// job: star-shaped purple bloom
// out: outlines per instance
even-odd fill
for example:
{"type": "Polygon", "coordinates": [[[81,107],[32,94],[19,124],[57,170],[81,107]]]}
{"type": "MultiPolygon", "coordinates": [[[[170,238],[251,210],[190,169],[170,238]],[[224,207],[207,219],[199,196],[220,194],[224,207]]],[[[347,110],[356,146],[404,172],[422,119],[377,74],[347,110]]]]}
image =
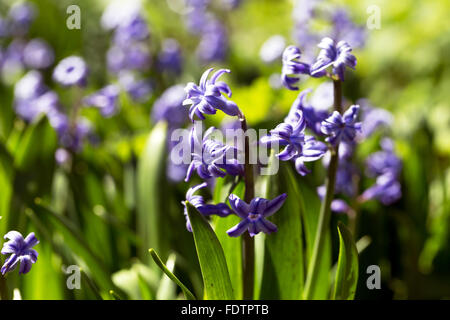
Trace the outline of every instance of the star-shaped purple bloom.
{"type": "MultiPolygon", "coordinates": [[[[204,216],[217,215],[221,217],[225,217],[233,213],[229,207],[224,203],[220,203],[215,205],[213,204],[206,204],[204,198],[199,195],[194,195],[194,193],[203,188],[207,186],[206,182],[202,183],[202,184],[189,188],[186,194],[186,201],[190,203],[204,216]]],[[[184,200],[182,203],[184,206],[184,213],[186,220],[186,227],[189,232],[192,232],[192,230],[189,218],[187,212],[186,202],[184,200]]]]}
{"type": "Polygon", "coordinates": [[[357,62],[355,56],[351,53],[352,49],[348,43],[344,41],[339,41],[336,46],[335,41],[327,37],[322,39],[318,46],[318,47],[322,49],[319,54],[315,63],[311,67],[311,75],[315,76],[324,71],[331,66],[334,68],[332,70],[333,74],[337,75],[341,81],[344,81],[344,72],[346,67],[355,68],[357,62]]]}
{"type": "Polygon", "coordinates": [[[266,219],[268,217],[277,212],[283,204],[287,196],[286,194],[282,194],[272,200],[269,200],[261,198],[255,198],[248,204],[232,193],[229,197],[230,205],[232,209],[239,217],[243,219],[240,223],[227,231],[227,234],[232,237],[237,237],[241,235],[247,230],[252,237],[262,231],[264,233],[269,234],[277,231],[277,226],[266,219]]]}
{"type": "Polygon", "coordinates": [[[310,74],[310,68],[309,64],[300,61],[301,55],[301,51],[297,46],[289,45],[284,51],[282,57],[282,75],[281,77],[283,85],[287,88],[291,90],[298,90],[298,87],[294,86],[299,80],[298,75],[303,74],[310,74]]]}
{"type": "Polygon", "coordinates": [[[20,264],[19,274],[24,274],[29,272],[31,268],[33,263],[37,261],[38,254],[36,250],[32,249],[32,247],[39,243],[33,232],[29,234],[24,240],[23,236],[19,232],[15,231],[9,231],[4,237],[5,239],[9,239],[9,241],[5,242],[1,251],[2,254],[5,255],[10,254],[10,256],[6,259],[4,264],[1,269],[1,273],[4,275],[8,272],[12,271],[20,264]]]}
{"type": "Polygon", "coordinates": [[[335,146],[341,141],[352,142],[355,138],[357,132],[361,130],[361,122],[355,122],[359,111],[359,105],[353,105],[342,115],[338,111],[334,111],[331,116],[322,122],[322,127],[321,129],[323,133],[329,136],[326,140],[330,143],[335,146]]]}
{"type": "Polygon", "coordinates": [[[214,127],[209,128],[205,133],[203,139],[199,136],[194,126],[191,131],[190,136],[190,140],[192,155],[192,161],[187,170],[185,182],[189,180],[195,170],[202,179],[208,179],[214,177],[223,177],[228,174],[233,175],[239,175],[243,173],[243,165],[239,164],[235,158],[230,158],[230,155],[236,153],[236,148],[222,144],[221,142],[209,138],[215,129],[214,127]]]}
{"type": "Polygon", "coordinates": [[[231,72],[227,69],[221,69],[214,73],[208,81],[208,77],[213,69],[212,67],[204,72],[198,85],[190,81],[186,86],[185,89],[187,96],[183,103],[184,106],[189,105],[189,117],[193,122],[195,114],[201,120],[205,119],[204,114],[215,114],[217,109],[231,116],[239,116],[241,113],[237,105],[233,102],[227,99],[221,94],[223,93],[230,97],[231,97],[231,90],[225,82],[217,81],[222,74],[231,72]]]}

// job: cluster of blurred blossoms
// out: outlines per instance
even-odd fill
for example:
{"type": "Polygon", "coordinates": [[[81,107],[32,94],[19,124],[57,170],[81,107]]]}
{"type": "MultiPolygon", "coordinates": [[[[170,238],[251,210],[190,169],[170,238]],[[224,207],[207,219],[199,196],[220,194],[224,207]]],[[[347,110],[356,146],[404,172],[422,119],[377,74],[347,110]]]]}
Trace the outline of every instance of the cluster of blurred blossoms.
{"type": "Polygon", "coordinates": [[[31,269],[32,265],[37,261],[38,252],[32,248],[40,242],[38,240],[33,232],[29,234],[24,238],[18,231],[10,231],[3,237],[7,240],[2,247],[1,252],[4,255],[10,255],[6,259],[0,271],[4,275],[7,273],[13,271],[19,264],[19,274],[24,274],[28,273],[31,269]]]}
{"type": "MultiPolygon", "coordinates": [[[[230,207],[226,203],[206,204],[203,196],[194,194],[199,190],[207,186],[212,179],[220,177],[233,176],[245,179],[245,165],[239,162],[238,155],[244,151],[236,147],[225,144],[218,140],[214,139],[214,131],[219,130],[213,127],[208,128],[204,134],[198,131],[195,124],[190,131],[189,143],[192,159],[188,168],[185,181],[189,181],[195,173],[206,182],[190,188],[186,194],[186,201],[183,201],[185,208],[186,225],[188,230],[192,231],[187,211],[186,202],[190,203],[204,216],[216,215],[223,217],[234,214],[241,218],[241,222],[226,232],[232,237],[238,237],[248,230],[250,237],[262,232],[268,234],[277,231],[277,227],[265,218],[275,213],[283,204],[287,196],[283,194],[272,200],[264,199],[257,197],[247,203],[234,194],[230,194],[228,200],[230,207]]],[[[235,103],[227,98],[231,98],[232,94],[230,87],[224,82],[219,80],[222,75],[231,71],[224,69],[220,69],[211,75],[212,69],[208,69],[202,75],[198,85],[191,82],[186,85],[185,89],[186,95],[183,105],[189,107],[189,117],[193,123],[195,118],[204,120],[206,115],[215,115],[218,109],[231,116],[236,116],[241,123],[245,123],[245,118],[241,111],[235,103]]],[[[242,129],[246,129],[244,125],[242,129]]]]}
{"type": "MultiPolygon", "coordinates": [[[[186,6],[184,10],[183,15],[186,27],[191,34],[199,36],[200,40],[196,50],[196,54],[199,60],[206,64],[215,61],[222,61],[226,58],[228,47],[228,36],[226,27],[217,17],[212,8],[211,0],[185,0],[186,6]]],[[[219,8],[223,10],[232,10],[238,7],[241,1],[242,0],[219,0],[220,4],[219,8]]]]}

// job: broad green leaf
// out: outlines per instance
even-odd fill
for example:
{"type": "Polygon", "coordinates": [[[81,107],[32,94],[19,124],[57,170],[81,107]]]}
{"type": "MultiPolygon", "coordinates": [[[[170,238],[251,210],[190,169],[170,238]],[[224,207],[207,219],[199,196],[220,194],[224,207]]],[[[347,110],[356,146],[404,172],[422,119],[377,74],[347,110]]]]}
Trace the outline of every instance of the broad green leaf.
{"type": "Polygon", "coordinates": [[[270,219],[278,228],[278,232],[271,234],[265,236],[264,269],[260,297],[262,299],[300,299],[304,283],[304,260],[303,255],[301,194],[298,187],[297,177],[292,170],[289,164],[281,163],[278,175],[271,177],[272,183],[267,184],[267,198],[272,199],[282,193],[287,193],[287,199],[279,211],[273,215],[270,219]]]}
{"type": "Polygon", "coordinates": [[[14,159],[16,167],[21,170],[25,170],[45,160],[52,158],[57,145],[57,135],[53,128],[49,124],[47,119],[44,115],[39,120],[28,127],[27,127],[16,148],[14,151],[14,159]]]}
{"type": "Polygon", "coordinates": [[[189,218],[192,227],[195,245],[204,283],[204,295],[205,299],[214,300],[229,300],[234,299],[233,289],[230,278],[224,253],[219,241],[211,227],[204,217],[200,214],[196,208],[187,202],[186,205],[189,218]]]}
{"type": "Polygon", "coordinates": [[[169,250],[169,238],[170,232],[166,232],[168,223],[167,219],[168,215],[165,206],[169,192],[165,188],[165,165],[167,158],[166,148],[167,142],[167,124],[164,122],[159,122],[153,129],[148,138],[144,149],[139,161],[137,176],[137,191],[138,205],[137,209],[138,213],[137,220],[138,233],[142,241],[142,245],[139,250],[142,261],[148,259],[146,253],[149,248],[155,248],[161,255],[163,259],[167,259],[169,250]]]}
{"type": "MultiPolygon", "coordinates": [[[[242,299],[242,249],[241,238],[232,238],[225,232],[240,222],[240,218],[235,215],[231,215],[227,217],[222,217],[216,216],[212,218],[214,230],[219,240],[224,251],[230,276],[236,299],[242,299]]],[[[227,202],[230,191],[238,196],[242,198],[244,191],[244,185],[241,181],[236,187],[233,181],[226,183],[224,178],[218,178],[216,184],[214,198],[214,203],[227,202]]]]}
{"type": "Polygon", "coordinates": [[[352,234],[343,223],[339,222],[338,224],[338,228],[340,244],[338,264],[334,289],[332,299],[337,300],[351,300],[354,298],[358,279],[358,253],[352,234]]]}
{"type": "MultiPolygon", "coordinates": [[[[299,183],[299,188],[302,195],[301,199],[303,229],[305,233],[305,244],[306,252],[305,257],[306,261],[305,266],[307,266],[311,257],[314,245],[315,237],[317,231],[317,227],[321,202],[316,192],[310,188],[304,183],[299,183]]],[[[330,283],[329,278],[332,265],[331,236],[329,229],[326,234],[323,254],[320,258],[318,266],[319,269],[317,285],[314,292],[312,299],[326,299],[329,297],[330,287],[330,283]]]]}
{"type": "Polygon", "coordinates": [[[38,219],[38,221],[48,229],[61,234],[64,239],[64,244],[68,246],[73,253],[84,261],[85,266],[89,269],[91,275],[105,291],[115,287],[111,280],[109,271],[102,260],[94,252],[86,241],[84,237],[78,229],[65,217],[54,213],[38,203],[31,205],[32,211],[28,211],[31,215],[38,219]]]}
{"type": "Polygon", "coordinates": [[[196,300],[195,296],[194,296],[186,286],[173,274],[173,266],[171,271],[162,261],[154,249],[149,249],[150,254],[154,261],[158,266],[167,276],[170,279],[179,286],[188,300],[196,300]]]}

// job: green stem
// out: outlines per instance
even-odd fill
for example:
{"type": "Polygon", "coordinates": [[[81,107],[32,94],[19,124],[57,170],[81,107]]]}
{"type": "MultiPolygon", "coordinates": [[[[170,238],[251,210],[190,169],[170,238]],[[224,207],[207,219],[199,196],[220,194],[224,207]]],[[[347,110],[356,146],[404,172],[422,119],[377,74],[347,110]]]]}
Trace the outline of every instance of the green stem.
{"type": "MultiPolygon", "coordinates": [[[[321,205],[319,216],[319,220],[316,233],[313,251],[309,265],[304,293],[304,299],[312,299],[317,285],[319,270],[320,260],[323,255],[322,251],[323,251],[326,235],[330,224],[331,212],[331,203],[334,197],[334,190],[339,157],[338,156],[338,152],[339,144],[332,152],[326,180],[326,193],[321,205]]],[[[333,80],[334,88],[334,107],[336,111],[341,112],[342,106],[342,83],[338,80],[333,80]]]]}
{"type": "MultiPolygon", "coordinates": [[[[254,293],[254,279],[255,257],[255,248],[254,239],[247,232],[242,235],[242,253],[243,275],[243,300],[252,300],[254,293]]],[[[249,137],[245,135],[245,158],[244,171],[245,191],[244,202],[250,203],[255,194],[254,185],[253,167],[250,161],[250,148],[249,137]]],[[[247,132],[247,125],[245,117],[241,115],[240,119],[241,123],[241,127],[245,134],[247,132]]]]}

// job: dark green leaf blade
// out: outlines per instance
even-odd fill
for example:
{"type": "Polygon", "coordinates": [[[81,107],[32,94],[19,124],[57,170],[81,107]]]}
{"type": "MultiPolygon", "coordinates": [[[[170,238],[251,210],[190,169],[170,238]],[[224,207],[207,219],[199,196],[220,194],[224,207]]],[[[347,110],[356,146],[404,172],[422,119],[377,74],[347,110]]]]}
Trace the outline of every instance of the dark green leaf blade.
{"type": "Polygon", "coordinates": [[[267,184],[267,198],[271,199],[282,193],[287,193],[287,198],[284,204],[280,210],[272,216],[270,220],[278,226],[278,231],[272,234],[266,235],[265,242],[264,269],[260,297],[262,299],[300,299],[304,283],[304,269],[301,211],[301,199],[302,195],[299,191],[297,179],[289,166],[281,163],[280,170],[280,174],[271,178],[280,180],[267,184]],[[278,185],[278,190],[273,189],[278,185]]]}
{"type": "Polygon", "coordinates": [[[149,251],[154,261],[163,272],[174,282],[180,287],[184,294],[187,300],[196,300],[195,296],[191,293],[191,292],[174,274],[169,270],[155,251],[152,247],[149,251]]]}
{"type": "Polygon", "coordinates": [[[193,232],[194,240],[201,270],[204,283],[204,295],[205,299],[216,300],[230,300],[234,299],[233,290],[225,257],[224,252],[217,237],[209,224],[203,216],[198,211],[194,206],[186,202],[187,209],[193,232]]]}
{"type": "Polygon", "coordinates": [[[340,245],[338,263],[334,289],[332,299],[337,300],[351,300],[354,298],[358,279],[358,253],[352,234],[343,223],[339,222],[338,227],[340,245]]]}

